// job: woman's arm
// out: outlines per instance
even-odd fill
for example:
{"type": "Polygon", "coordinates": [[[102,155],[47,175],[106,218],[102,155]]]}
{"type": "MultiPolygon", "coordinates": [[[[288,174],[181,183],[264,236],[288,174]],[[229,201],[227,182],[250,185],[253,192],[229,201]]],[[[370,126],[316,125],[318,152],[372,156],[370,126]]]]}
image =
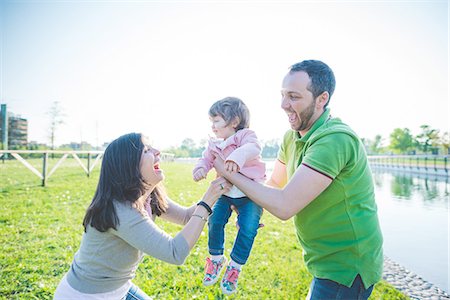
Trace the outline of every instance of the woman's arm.
{"type": "Polygon", "coordinates": [[[161,214],[161,218],[166,220],[180,225],[184,225],[188,222],[192,215],[197,205],[195,204],[189,207],[185,207],[180,205],[172,200],[168,198],[167,199],[168,207],[165,213],[161,214]]]}
{"type": "MultiPolygon", "coordinates": [[[[209,213],[205,207],[198,205],[195,209],[193,213],[191,218],[178,235],[182,235],[188,243],[190,249],[194,246],[198,239],[209,216],[209,213]]],[[[221,195],[229,191],[232,185],[223,178],[224,177],[220,177],[212,181],[208,189],[201,200],[206,203],[211,209],[215,203],[221,195]]]]}
{"type": "MultiPolygon", "coordinates": [[[[114,233],[133,247],[140,250],[149,255],[166,262],[179,265],[183,263],[195,243],[198,239],[206,222],[205,221],[209,216],[207,210],[202,206],[195,207],[192,216],[183,229],[173,238],[161,229],[153,222],[149,216],[144,216],[134,208],[121,205],[118,208],[120,224],[114,233]]],[[[214,204],[220,195],[228,191],[231,186],[224,178],[218,178],[212,182],[202,200],[210,206],[214,204]]]]}

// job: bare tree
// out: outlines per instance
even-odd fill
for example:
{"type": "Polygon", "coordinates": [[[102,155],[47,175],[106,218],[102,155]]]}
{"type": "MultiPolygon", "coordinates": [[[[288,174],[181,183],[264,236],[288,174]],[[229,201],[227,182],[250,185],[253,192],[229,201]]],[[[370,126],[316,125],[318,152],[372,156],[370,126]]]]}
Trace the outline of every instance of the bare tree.
{"type": "Polygon", "coordinates": [[[56,132],[59,125],[64,124],[64,119],[65,115],[63,112],[63,110],[58,101],[54,101],[47,114],[50,118],[49,136],[50,140],[51,148],[53,151],[55,148],[55,142],[56,132]]]}

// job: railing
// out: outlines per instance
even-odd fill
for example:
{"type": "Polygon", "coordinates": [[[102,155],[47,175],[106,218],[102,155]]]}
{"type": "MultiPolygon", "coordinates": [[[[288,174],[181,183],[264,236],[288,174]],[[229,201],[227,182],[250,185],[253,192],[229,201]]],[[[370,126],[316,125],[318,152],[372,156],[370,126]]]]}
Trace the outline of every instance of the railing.
{"type": "Polygon", "coordinates": [[[449,166],[448,166],[450,155],[385,155],[383,156],[368,156],[369,161],[371,165],[375,167],[390,168],[407,171],[416,172],[430,173],[442,175],[449,175],[449,166]]]}
{"type": "MultiPolygon", "coordinates": [[[[69,151],[47,150],[0,150],[0,158],[4,161],[7,156],[10,155],[16,159],[42,180],[42,186],[46,186],[46,182],[67,157],[72,156],[77,161],[88,177],[89,177],[92,171],[101,159],[103,156],[104,151],[69,151]],[[42,173],[33,166],[22,156],[42,156],[42,173]],[[59,160],[48,173],[48,162],[49,154],[55,155],[59,157],[59,160]],[[79,155],[87,155],[87,166],[82,162],[79,155]]],[[[174,154],[170,153],[161,153],[161,160],[166,161],[174,161],[174,154]]]]}
{"type": "Polygon", "coordinates": [[[50,177],[70,154],[78,163],[87,175],[89,177],[92,171],[103,155],[103,151],[68,151],[46,150],[2,150],[0,153],[2,159],[4,160],[7,155],[10,155],[22,163],[28,169],[42,180],[42,186],[46,186],[46,182],[50,177]],[[24,154],[27,154],[27,156],[32,156],[41,155],[42,159],[42,173],[38,170],[27,161],[22,155],[25,156],[24,154]],[[48,162],[49,154],[55,155],[59,156],[62,155],[52,169],[48,173],[48,162]],[[86,167],[78,156],[82,154],[87,155],[87,165],[86,167]],[[95,159],[93,163],[91,162],[94,157],[95,159]]]}

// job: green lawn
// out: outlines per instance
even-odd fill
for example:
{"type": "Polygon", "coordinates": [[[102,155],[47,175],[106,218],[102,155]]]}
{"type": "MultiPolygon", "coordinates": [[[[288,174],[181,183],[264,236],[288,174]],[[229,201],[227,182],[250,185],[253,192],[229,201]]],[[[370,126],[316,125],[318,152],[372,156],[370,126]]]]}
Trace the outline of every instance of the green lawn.
{"type": "MultiPolygon", "coordinates": [[[[89,179],[74,160],[67,159],[48,181],[45,188],[40,186],[40,179],[15,160],[0,163],[0,243],[2,247],[0,254],[0,299],[50,299],[59,281],[68,269],[74,254],[77,250],[83,232],[82,221],[85,210],[93,195],[99,175],[99,168],[97,166],[89,179]]],[[[302,251],[295,237],[292,221],[281,222],[265,211],[262,221],[266,226],[259,233],[249,260],[240,277],[239,293],[229,298],[242,299],[300,299],[306,296],[311,278],[302,261],[302,251]]],[[[199,241],[183,266],[175,266],[164,263],[150,257],[145,257],[139,268],[134,282],[155,299],[224,299],[218,284],[212,287],[204,287],[201,283],[205,258],[207,254],[207,230],[206,227],[199,241]]],[[[189,205],[198,201],[207,187],[207,182],[194,183],[191,178],[192,164],[166,163],[162,167],[166,175],[165,185],[171,198],[185,205],[189,205]]],[[[387,283],[381,282],[376,285],[371,299],[407,299],[387,283]]],[[[233,220],[227,227],[227,256],[229,254],[236,232],[233,220]]],[[[180,226],[157,220],[158,224],[165,230],[174,235],[180,230],[180,226]]],[[[40,169],[40,159],[33,162],[40,169]]]]}

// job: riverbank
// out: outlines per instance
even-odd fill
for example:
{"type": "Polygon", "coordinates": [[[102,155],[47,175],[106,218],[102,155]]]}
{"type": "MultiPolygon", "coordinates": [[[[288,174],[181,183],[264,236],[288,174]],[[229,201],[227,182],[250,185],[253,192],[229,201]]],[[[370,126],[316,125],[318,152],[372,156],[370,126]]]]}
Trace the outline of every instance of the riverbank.
{"type": "Polygon", "coordinates": [[[450,299],[450,296],[443,290],[403,267],[385,256],[384,261],[383,279],[385,280],[398,290],[412,299],[431,299],[435,300],[446,299],[450,299]]]}

